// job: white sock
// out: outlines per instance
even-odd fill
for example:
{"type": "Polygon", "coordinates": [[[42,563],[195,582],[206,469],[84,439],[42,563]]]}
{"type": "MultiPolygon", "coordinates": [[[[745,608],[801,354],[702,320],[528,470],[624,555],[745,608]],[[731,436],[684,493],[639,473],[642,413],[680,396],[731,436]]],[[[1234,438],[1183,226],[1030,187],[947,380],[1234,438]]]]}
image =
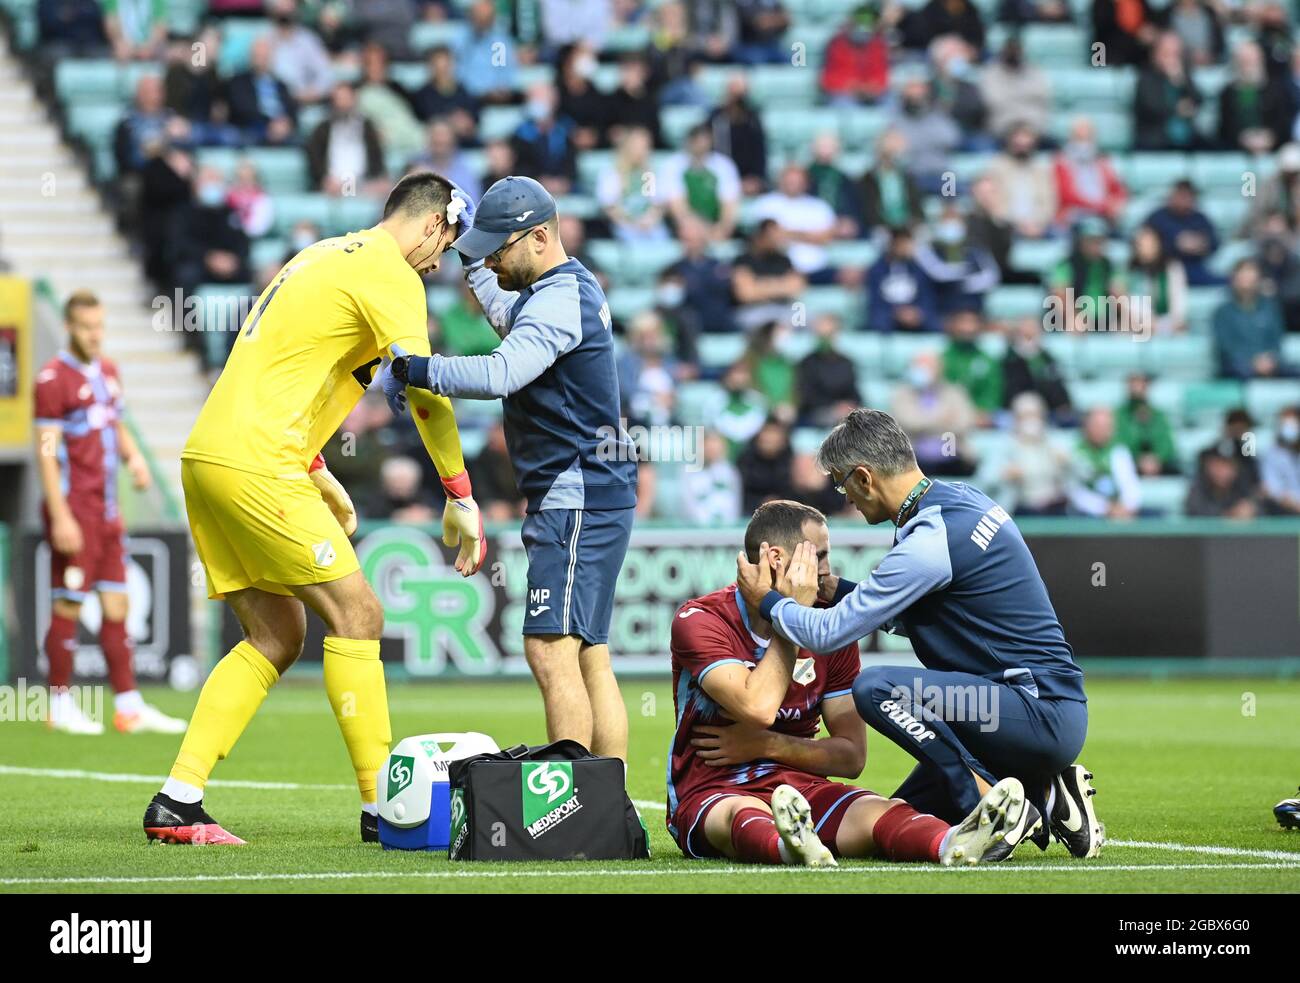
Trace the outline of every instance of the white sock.
{"type": "Polygon", "coordinates": [[[1046,814],[1045,819],[1049,818],[1053,812],[1056,799],[1056,793],[1055,784],[1053,781],[1049,787],[1049,793],[1046,804],[1046,814]]]}
{"type": "Polygon", "coordinates": [[[947,849],[951,839],[956,831],[956,827],[952,826],[945,834],[941,842],[939,850],[939,855],[942,857],[947,849]]]}
{"type": "Polygon", "coordinates": [[[131,690],[115,694],[115,711],[126,714],[134,714],[140,712],[144,705],[143,698],[138,690],[131,690]]]}
{"type": "Polygon", "coordinates": [[[203,798],[203,790],[191,784],[169,777],[165,782],[161,792],[174,800],[182,803],[193,804],[201,802],[203,798]]]}
{"type": "Polygon", "coordinates": [[[363,803],[361,807],[362,812],[374,816],[378,816],[377,807],[377,803],[363,803]]]}
{"type": "Polygon", "coordinates": [[[792,855],[789,850],[783,838],[778,837],[778,848],[783,863],[787,865],[798,865],[803,862],[792,855]]]}

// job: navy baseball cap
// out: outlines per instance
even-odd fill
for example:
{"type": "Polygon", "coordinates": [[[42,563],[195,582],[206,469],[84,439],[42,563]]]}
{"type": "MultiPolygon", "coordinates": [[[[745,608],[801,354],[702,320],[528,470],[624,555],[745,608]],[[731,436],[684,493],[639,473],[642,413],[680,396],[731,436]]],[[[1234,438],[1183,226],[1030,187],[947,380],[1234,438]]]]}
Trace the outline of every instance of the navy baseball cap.
{"type": "Polygon", "coordinates": [[[498,180],[483,195],[477,205],[472,227],[457,238],[451,247],[472,260],[483,259],[504,245],[513,234],[545,223],[557,214],[557,206],[554,198],[540,183],[529,177],[512,175],[498,180]]]}

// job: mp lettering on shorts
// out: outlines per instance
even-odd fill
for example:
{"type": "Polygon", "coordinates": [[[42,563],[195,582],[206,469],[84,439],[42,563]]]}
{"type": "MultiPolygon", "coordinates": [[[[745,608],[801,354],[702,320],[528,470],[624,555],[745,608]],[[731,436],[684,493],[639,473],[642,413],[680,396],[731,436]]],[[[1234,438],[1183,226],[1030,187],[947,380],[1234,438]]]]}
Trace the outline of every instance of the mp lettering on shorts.
{"type": "Polygon", "coordinates": [[[1010,518],[1009,514],[999,506],[994,506],[981,517],[970,537],[971,541],[975,543],[982,551],[986,551],[990,544],[992,537],[1010,518]]]}
{"type": "Polygon", "coordinates": [[[936,735],[905,709],[892,700],[885,700],[880,705],[880,710],[884,713],[906,733],[920,743],[930,739],[934,739],[936,735]]]}
{"type": "Polygon", "coordinates": [[[530,617],[536,617],[550,609],[549,600],[550,590],[545,588],[529,589],[529,600],[530,608],[528,613],[530,617]]]}
{"type": "Polygon", "coordinates": [[[151,921],[139,919],[131,920],[90,919],[82,921],[78,912],[73,912],[67,920],[57,920],[51,923],[50,953],[54,954],[73,955],[130,955],[135,964],[149,963],[151,957],[151,921]]]}

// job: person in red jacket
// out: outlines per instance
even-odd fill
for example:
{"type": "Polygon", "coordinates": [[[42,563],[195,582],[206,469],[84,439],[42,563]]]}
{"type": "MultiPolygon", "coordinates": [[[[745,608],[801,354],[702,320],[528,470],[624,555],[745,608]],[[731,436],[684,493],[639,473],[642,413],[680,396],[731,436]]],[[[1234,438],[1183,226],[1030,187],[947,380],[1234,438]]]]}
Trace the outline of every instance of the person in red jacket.
{"type": "Polygon", "coordinates": [[[1113,226],[1118,223],[1127,200],[1127,192],[1110,159],[1101,153],[1097,145],[1094,124],[1086,117],[1078,117],[1072,123],[1068,140],[1056,157],[1054,169],[1058,205],[1056,224],[1062,228],[1070,228],[1079,219],[1089,215],[1100,217],[1113,226]]]}
{"type": "Polygon", "coordinates": [[[821,82],[823,90],[833,102],[874,102],[887,91],[889,83],[889,49],[885,33],[897,15],[893,8],[887,8],[883,16],[877,4],[867,3],[857,8],[847,23],[830,40],[825,51],[821,82]]]}

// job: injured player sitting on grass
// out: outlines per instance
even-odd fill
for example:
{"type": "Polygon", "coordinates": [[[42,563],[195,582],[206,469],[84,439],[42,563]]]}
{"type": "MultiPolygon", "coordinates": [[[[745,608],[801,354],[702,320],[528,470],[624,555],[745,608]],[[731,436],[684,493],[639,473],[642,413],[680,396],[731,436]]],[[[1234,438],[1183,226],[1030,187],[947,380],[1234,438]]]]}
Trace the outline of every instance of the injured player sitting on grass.
{"type": "MultiPolygon", "coordinates": [[[[857,778],[865,765],[866,728],[853,703],[852,686],[860,667],[856,642],[827,655],[815,655],[780,638],[732,585],[682,604],[673,621],[671,649],[677,725],[669,771],[667,825],[687,858],[730,858],[744,862],[835,867],[837,856],[969,865],[1006,859],[1020,840],[1028,814],[1022,783],[1011,777],[994,785],[965,820],[954,827],[897,799],[889,799],[829,777],[857,778]],[[829,736],[817,736],[823,721],[829,736]]],[[[826,603],[819,595],[819,580],[829,584],[829,534],[824,516],[816,509],[791,501],[766,502],[754,512],[745,535],[745,552],[773,584],[790,589],[801,604],[826,603]]]]}

